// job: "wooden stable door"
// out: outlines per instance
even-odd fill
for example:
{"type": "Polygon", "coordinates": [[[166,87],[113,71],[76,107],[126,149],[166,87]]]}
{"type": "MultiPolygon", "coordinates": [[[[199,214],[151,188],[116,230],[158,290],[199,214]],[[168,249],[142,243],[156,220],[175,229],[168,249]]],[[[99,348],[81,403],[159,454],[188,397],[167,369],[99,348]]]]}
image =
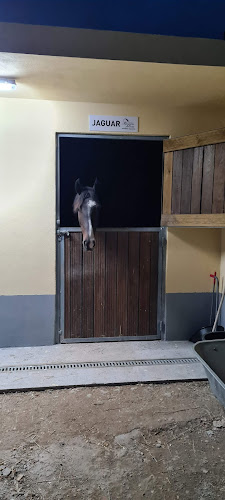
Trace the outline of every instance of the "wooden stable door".
{"type": "Polygon", "coordinates": [[[158,266],[159,238],[159,232],[119,231],[99,231],[96,235],[96,246],[94,252],[83,252],[82,245],[82,236],[80,232],[71,232],[64,239],[64,340],[86,338],[92,339],[104,337],[109,338],[157,335],[158,266]]]}

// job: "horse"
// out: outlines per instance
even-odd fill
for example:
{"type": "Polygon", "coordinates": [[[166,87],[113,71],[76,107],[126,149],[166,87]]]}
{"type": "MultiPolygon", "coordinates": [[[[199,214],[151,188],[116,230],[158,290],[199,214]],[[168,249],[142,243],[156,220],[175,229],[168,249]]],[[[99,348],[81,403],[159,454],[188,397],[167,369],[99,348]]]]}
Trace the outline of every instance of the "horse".
{"type": "Polygon", "coordinates": [[[95,246],[95,233],[97,225],[98,215],[99,210],[100,206],[97,194],[96,189],[98,182],[97,178],[95,181],[93,187],[87,186],[82,186],[78,178],[75,183],[75,189],[76,195],[74,199],[73,206],[73,213],[78,215],[79,224],[81,228],[83,239],[82,237],[82,241],[83,247],[85,251],[92,251],[95,246]]]}

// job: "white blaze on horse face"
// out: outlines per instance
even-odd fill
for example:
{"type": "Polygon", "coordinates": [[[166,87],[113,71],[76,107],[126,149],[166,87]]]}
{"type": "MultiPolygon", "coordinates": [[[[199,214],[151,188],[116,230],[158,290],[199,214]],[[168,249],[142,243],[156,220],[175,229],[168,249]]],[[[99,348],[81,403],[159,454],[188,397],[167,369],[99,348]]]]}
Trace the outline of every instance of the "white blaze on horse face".
{"type": "Polygon", "coordinates": [[[91,208],[92,208],[96,206],[96,202],[92,200],[89,200],[87,204],[88,208],[88,234],[89,238],[92,238],[93,236],[93,231],[91,219],[91,208]]]}
{"type": "Polygon", "coordinates": [[[96,202],[92,200],[89,200],[87,204],[88,207],[91,208],[95,206],[96,206],[96,202]]]}

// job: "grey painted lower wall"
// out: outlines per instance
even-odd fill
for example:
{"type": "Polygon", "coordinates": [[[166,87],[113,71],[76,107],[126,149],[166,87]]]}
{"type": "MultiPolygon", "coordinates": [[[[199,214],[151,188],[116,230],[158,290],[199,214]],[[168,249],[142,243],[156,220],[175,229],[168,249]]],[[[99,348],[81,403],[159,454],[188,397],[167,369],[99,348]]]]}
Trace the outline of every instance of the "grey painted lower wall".
{"type": "MultiPolygon", "coordinates": [[[[55,314],[55,295],[38,295],[36,296],[0,296],[0,348],[9,347],[16,347],[46,345],[52,345],[55,341],[54,336],[55,314]]],[[[211,293],[171,293],[166,295],[166,340],[189,340],[192,334],[201,327],[209,325],[209,321],[211,301],[211,293]]],[[[220,324],[225,327],[225,300],[222,309],[220,324]]]]}
{"type": "MultiPolygon", "coordinates": [[[[192,335],[199,329],[204,326],[209,326],[211,301],[212,295],[209,293],[168,293],[166,296],[166,340],[189,340],[192,335]]],[[[223,320],[225,320],[225,308],[224,311],[224,316],[223,320]]]]}
{"type": "Polygon", "coordinates": [[[34,296],[30,295],[28,296],[0,296],[0,347],[14,347],[31,346],[50,345],[54,344],[55,303],[55,295],[38,295],[34,296]]]}

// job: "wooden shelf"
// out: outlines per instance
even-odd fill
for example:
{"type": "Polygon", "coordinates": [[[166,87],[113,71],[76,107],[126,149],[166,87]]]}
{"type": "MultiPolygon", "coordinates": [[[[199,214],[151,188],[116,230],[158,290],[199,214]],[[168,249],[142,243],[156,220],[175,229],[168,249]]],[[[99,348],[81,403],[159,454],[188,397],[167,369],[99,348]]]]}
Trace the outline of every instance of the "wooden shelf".
{"type": "Polygon", "coordinates": [[[225,227],[225,214],[177,214],[167,215],[163,214],[161,218],[161,226],[176,227],[215,227],[220,228],[225,227]]]}

